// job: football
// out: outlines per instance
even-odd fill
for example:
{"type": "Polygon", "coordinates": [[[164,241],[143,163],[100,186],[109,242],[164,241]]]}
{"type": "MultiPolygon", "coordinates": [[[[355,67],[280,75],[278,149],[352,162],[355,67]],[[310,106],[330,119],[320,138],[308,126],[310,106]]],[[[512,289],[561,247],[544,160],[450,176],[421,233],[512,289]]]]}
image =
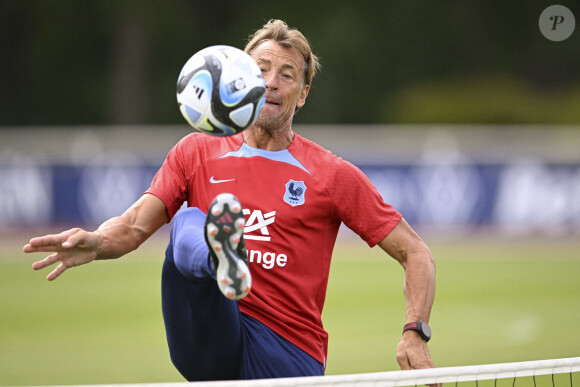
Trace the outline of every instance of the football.
{"type": "Polygon", "coordinates": [[[241,132],[250,126],[257,118],[265,102],[265,83],[260,70],[254,59],[241,50],[230,46],[220,45],[205,48],[193,55],[184,65],[179,75],[177,83],[177,99],[180,111],[188,123],[197,131],[215,136],[228,136],[241,132]]]}

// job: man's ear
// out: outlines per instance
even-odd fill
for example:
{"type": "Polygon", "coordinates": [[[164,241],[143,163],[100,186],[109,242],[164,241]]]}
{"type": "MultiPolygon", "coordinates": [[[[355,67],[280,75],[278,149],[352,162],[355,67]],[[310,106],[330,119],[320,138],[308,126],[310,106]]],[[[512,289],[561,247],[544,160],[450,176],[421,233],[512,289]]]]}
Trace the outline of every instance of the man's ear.
{"type": "Polygon", "coordinates": [[[304,85],[299,93],[299,97],[296,103],[296,110],[300,109],[305,103],[310,87],[310,85],[304,85]]]}

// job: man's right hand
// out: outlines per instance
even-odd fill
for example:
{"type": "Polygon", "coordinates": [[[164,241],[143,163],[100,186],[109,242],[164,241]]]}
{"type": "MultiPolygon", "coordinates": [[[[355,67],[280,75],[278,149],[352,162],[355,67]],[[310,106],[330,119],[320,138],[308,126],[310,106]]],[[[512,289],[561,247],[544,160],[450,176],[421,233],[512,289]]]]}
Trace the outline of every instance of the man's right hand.
{"type": "Polygon", "coordinates": [[[22,248],[25,253],[48,252],[54,253],[41,260],[33,263],[32,268],[38,270],[54,264],[60,262],[57,266],[47,277],[50,282],[61,275],[66,269],[88,263],[96,259],[112,259],[120,257],[136,249],[157,230],[170,220],[164,202],[152,194],[144,194],[121,216],[112,218],[106,221],[94,232],[89,232],[79,228],[74,228],[58,234],[48,235],[31,239],[29,243],[22,248]]]}
{"type": "Polygon", "coordinates": [[[50,281],[54,280],[63,273],[66,269],[88,263],[92,261],[97,257],[98,239],[97,235],[93,232],[88,232],[80,228],[74,228],[58,234],[53,234],[31,239],[23,248],[24,253],[49,252],[54,253],[41,260],[33,263],[31,267],[35,270],[39,270],[59,262],[58,266],[50,273],[45,277],[50,281]]]}

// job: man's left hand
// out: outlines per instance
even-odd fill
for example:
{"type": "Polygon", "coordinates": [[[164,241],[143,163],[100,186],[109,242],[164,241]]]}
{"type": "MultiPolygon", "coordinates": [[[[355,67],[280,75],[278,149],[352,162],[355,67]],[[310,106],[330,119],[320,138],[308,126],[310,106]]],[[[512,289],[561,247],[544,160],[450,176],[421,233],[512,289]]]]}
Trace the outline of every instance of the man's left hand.
{"type": "MultiPolygon", "coordinates": [[[[435,366],[428,349],[427,344],[419,335],[416,331],[408,331],[403,334],[403,336],[397,347],[396,352],[397,360],[401,369],[406,370],[417,369],[434,368],[435,366]]],[[[441,384],[436,384],[432,386],[441,386],[441,384]]]]}

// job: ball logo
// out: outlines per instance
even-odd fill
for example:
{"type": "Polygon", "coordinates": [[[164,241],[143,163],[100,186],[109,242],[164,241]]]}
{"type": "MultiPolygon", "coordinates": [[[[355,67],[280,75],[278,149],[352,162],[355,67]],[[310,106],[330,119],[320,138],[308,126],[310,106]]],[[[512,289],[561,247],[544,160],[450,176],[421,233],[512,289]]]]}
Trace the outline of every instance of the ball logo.
{"type": "Polygon", "coordinates": [[[226,89],[229,94],[231,94],[243,89],[246,88],[245,82],[244,82],[243,78],[237,78],[226,85],[226,89]]]}
{"type": "Polygon", "coordinates": [[[305,192],[307,188],[303,181],[297,181],[291,180],[285,184],[286,190],[284,196],[284,201],[294,207],[299,205],[303,205],[305,202],[305,192]]]}
{"type": "Polygon", "coordinates": [[[202,99],[201,98],[205,90],[200,87],[194,85],[193,87],[196,95],[197,95],[198,99],[202,99]]]}

